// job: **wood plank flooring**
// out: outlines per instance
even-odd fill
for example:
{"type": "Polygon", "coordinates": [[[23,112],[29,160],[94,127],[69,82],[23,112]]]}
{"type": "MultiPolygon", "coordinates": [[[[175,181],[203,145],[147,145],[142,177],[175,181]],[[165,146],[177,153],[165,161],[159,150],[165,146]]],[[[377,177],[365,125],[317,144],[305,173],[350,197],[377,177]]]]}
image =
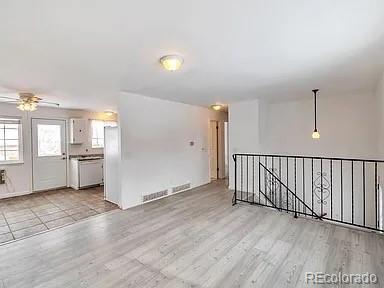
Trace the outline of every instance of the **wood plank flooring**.
{"type": "Polygon", "coordinates": [[[295,219],[290,215],[266,208],[242,204],[231,206],[231,195],[224,187],[222,182],[215,183],[124,211],[116,210],[32,237],[0,246],[0,287],[77,287],[136,287],[221,287],[309,287],[305,280],[305,273],[315,271],[330,273],[376,273],[380,283],[372,287],[384,287],[384,239],[382,235],[344,228],[339,226],[301,218],[295,219]]]}

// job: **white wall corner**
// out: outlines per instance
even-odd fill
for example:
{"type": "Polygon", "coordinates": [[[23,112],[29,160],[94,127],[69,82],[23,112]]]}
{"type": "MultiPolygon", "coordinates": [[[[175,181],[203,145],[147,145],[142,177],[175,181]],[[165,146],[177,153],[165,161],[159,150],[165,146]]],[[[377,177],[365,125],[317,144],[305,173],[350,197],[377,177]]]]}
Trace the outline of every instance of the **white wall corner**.
{"type": "Polygon", "coordinates": [[[143,202],[143,196],[160,191],[167,188],[186,183],[191,183],[191,188],[209,183],[209,163],[208,150],[209,120],[220,120],[226,114],[218,113],[213,113],[207,108],[191,105],[130,93],[122,92],[119,96],[118,114],[120,119],[121,139],[122,174],[121,201],[123,209],[139,205],[143,202]]]}

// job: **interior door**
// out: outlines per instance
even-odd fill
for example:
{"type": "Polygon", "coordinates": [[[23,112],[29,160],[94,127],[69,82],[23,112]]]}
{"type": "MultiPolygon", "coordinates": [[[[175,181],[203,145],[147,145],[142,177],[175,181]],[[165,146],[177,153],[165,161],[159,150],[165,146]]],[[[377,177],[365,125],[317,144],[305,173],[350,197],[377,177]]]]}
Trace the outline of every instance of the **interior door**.
{"type": "Polygon", "coordinates": [[[33,191],[45,190],[63,187],[67,187],[67,172],[66,149],[66,124],[65,120],[41,119],[32,119],[32,150],[33,172],[33,191]]]}

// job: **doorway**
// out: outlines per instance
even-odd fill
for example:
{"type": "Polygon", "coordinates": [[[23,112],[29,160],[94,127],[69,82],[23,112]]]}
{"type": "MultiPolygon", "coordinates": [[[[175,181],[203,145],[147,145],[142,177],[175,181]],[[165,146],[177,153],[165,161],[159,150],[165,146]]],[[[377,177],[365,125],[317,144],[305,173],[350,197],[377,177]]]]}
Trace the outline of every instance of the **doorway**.
{"type": "Polygon", "coordinates": [[[384,193],[382,188],[381,185],[378,185],[378,189],[379,197],[378,196],[379,213],[378,226],[380,230],[384,230],[384,193]]]}
{"type": "MultiPolygon", "coordinates": [[[[229,153],[228,149],[229,145],[229,135],[228,126],[228,122],[224,122],[224,144],[225,168],[225,178],[228,179],[229,175],[229,153]]],[[[227,184],[229,184],[228,182],[227,184]]]]}
{"type": "Polygon", "coordinates": [[[211,180],[214,180],[219,179],[219,144],[219,125],[218,121],[210,121],[210,174],[211,180]]]}
{"type": "Polygon", "coordinates": [[[228,177],[228,140],[228,122],[222,121],[210,120],[209,125],[209,150],[210,172],[210,180],[224,179],[228,177]]]}
{"type": "Polygon", "coordinates": [[[67,168],[66,145],[66,120],[42,119],[32,118],[32,169],[33,191],[39,191],[65,187],[67,186],[67,168]]]}

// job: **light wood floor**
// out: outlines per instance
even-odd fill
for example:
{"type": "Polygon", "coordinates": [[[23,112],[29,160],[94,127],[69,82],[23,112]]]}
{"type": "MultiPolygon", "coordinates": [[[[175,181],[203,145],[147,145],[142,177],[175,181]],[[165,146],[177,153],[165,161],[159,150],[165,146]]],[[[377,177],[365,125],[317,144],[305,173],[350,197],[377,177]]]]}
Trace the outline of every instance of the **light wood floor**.
{"type": "Polygon", "coordinates": [[[124,211],[116,210],[81,221],[74,224],[25,239],[0,246],[0,287],[75,287],[136,287],[224,287],[309,287],[305,282],[305,272],[317,271],[328,272],[361,273],[369,272],[378,274],[380,283],[373,287],[383,287],[384,275],[384,239],[381,235],[359,231],[301,218],[295,219],[290,215],[265,208],[241,204],[231,207],[231,195],[220,182],[124,211]]]}

